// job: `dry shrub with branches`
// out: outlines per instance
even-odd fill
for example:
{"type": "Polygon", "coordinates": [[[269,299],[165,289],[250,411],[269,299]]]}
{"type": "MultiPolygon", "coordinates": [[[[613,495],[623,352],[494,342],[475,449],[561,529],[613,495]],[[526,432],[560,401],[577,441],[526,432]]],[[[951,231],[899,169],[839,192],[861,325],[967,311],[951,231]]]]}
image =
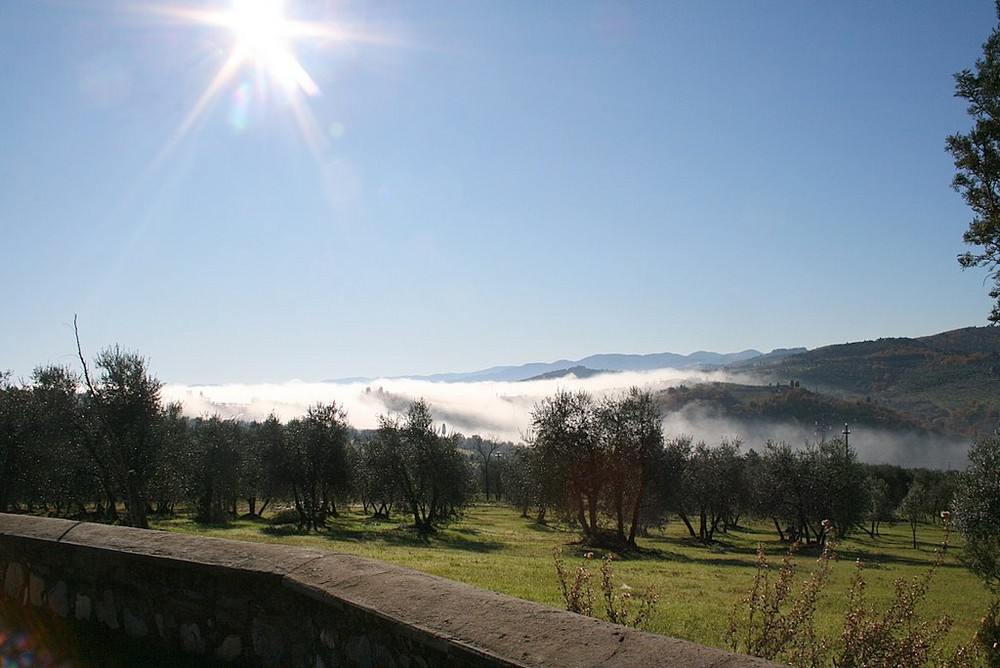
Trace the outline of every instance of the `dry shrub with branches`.
{"type": "MultiPolygon", "coordinates": [[[[602,559],[600,568],[601,576],[600,586],[607,619],[613,623],[639,628],[644,624],[654,610],[659,598],[655,588],[649,588],[638,594],[634,594],[632,588],[624,583],[616,584],[612,564],[615,555],[609,553],[602,559]]],[[[593,617],[594,594],[591,583],[593,578],[589,566],[594,556],[592,552],[586,553],[582,562],[571,575],[565,564],[561,548],[555,548],[554,558],[557,575],[567,610],[593,617]]]]}
{"type": "Polygon", "coordinates": [[[948,536],[924,576],[907,581],[903,578],[895,580],[893,600],[884,609],[870,603],[865,598],[866,585],[861,562],[856,562],[856,571],[849,591],[842,632],[834,637],[819,637],[815,629],[816,605],[827,583],[834,547],[832,541],[828,542],[815,568],[797,594],[792,594],[795,575],[793,557],[797,544],[788,550],[775,576],[762,547],[758,548],[757,568],[752,588],[734,605],[726,640],[732,650],[802,667],[873,668],[916,668],[928,666],[954,667],[979,665],[990,657],[980,648],[988,644],[983,636],[996,629],[996,609],[987,614],[976,644],[961,647],[950,654],[941,646],[953,622],[947,617],[932,621],[919,619],[917,607],[926,597],[931,580],[940,567],[948,536]]]}

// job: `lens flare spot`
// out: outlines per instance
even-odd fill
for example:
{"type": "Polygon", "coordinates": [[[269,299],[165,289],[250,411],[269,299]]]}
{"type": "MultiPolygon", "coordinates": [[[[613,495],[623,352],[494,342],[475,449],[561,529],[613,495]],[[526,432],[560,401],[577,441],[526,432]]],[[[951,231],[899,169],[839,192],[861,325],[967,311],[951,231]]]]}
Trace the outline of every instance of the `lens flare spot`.
{"type": "Polygon", "coordinates": [[[335,122],[330,125],[328,132],[330,137],[334,139],[339,139],[343,137],[345,133],[346,129],[343,123],[339,122],[335,122]]]}
{"type": "Polygon", "coordinates": [[[246,129],[248,122],[249,108],[251,96],[251,86],[249,82],[244,81],[232,92],[232,102],[229,117],[230,125],[238,132],[242,132],[246,129]]]}

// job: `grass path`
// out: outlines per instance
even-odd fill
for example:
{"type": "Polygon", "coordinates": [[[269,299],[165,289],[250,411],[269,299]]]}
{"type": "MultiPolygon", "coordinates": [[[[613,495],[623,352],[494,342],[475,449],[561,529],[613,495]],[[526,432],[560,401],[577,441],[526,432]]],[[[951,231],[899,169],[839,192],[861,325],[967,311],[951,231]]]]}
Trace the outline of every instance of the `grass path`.
{"type": "MultiPolygon", "coordinates": [[[[499,592],[557,607],[563,606],[553,562],[553,550],[561,547],[568,567],[577,567],[587,549],[578,545],[578,535],[566,525],[539,526],[507,507],[481,505],[470,508],[462,519],[428,539],[417,534],[401,516],[395,521],[375,523],[354,510],[330,522],[327,531],[306,535],[262,520],[240,519],[224,527],[200,525],[184,517],[152,520],[154,528],[242,540],[283,543],[367,556],[499,592]]],[[[769,531],[751,528],[723,535],[719,544],[707,547],[689,539],[682,524],[677,522],[639,541],[641,553],[620,556],[615,562],[615,580],[640,591],[652,585],[659,592],[660,601],[646,628],[654,632],[721,647],[733,604],[751,585],[755,567],[757,544],[762,543],[775,566],[786,550],[769,531]]],[[[890,601],[894,579],[919,577],[925,574],[945,533],[941,527],[928,525],[918,529],[919,549],[912,549],[908,526],[884,527],[883,535],[873,540],[861,532],[840,544],[829,584],[818,608],[817,625],[820,633],[839,634],[847,593],[857,560],[862,561],[870,602],[890,601]]],[[[960,541],[955,535],[919,612],[921,619],[936,619],[946,614],[956,621],[948,645],[969,643],[989,602],[985,589],[958,561],[960,541]]],[[[803,581],[815,563],[816,552],[797,555],[798,582],[803,581]]],[[[599,582],[598,563],[592,564],[595,590],[599,582]]]]}

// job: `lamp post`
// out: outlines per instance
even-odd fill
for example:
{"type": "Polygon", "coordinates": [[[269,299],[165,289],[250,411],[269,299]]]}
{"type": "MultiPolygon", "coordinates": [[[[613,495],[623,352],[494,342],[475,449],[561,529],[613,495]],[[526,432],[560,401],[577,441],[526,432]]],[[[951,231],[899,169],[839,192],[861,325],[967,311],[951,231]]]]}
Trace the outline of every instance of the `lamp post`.
{"type": "Polygon", "coordinates": [[[848,424],[849,423],[845,423],[842,433],[844,437],[845,451],[845,457],[849,456],[849,438],[850,432],[848,424]]]}

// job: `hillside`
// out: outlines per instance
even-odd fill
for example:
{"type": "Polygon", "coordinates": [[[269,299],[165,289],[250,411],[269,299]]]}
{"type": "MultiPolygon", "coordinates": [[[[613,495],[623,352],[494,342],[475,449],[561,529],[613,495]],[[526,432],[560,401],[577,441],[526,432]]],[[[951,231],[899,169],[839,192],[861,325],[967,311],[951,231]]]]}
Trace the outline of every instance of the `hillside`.
{"type": "Polygon", "coordinates": [[[881,429],[920,432],[932,429],[931,425],[871,401],[839,399],[798,387],[742,385],[716,382],[667,389],[658,395],[658,401],[664,413],[669,414],[697,405],[710,412],[712,416],[730,419],[741,423],[776,422],[795,424],[809,431],[820,429],[836,433],[845,423],[858,424],[881,429]]]}
{"type": "Polygon", "coordinates": [[[945,432],[968,436],[993,432],[1000,418],[1000,328],[982,327],[961,329],[921,338],[891,338],[829,346],[780,358],[761,357],[727,366],[728,371],[740,373],[758,383],[785,386],[796,382],[803,389],[851,403],[869,404],[900,415],[908,421],[945,432]]]}

